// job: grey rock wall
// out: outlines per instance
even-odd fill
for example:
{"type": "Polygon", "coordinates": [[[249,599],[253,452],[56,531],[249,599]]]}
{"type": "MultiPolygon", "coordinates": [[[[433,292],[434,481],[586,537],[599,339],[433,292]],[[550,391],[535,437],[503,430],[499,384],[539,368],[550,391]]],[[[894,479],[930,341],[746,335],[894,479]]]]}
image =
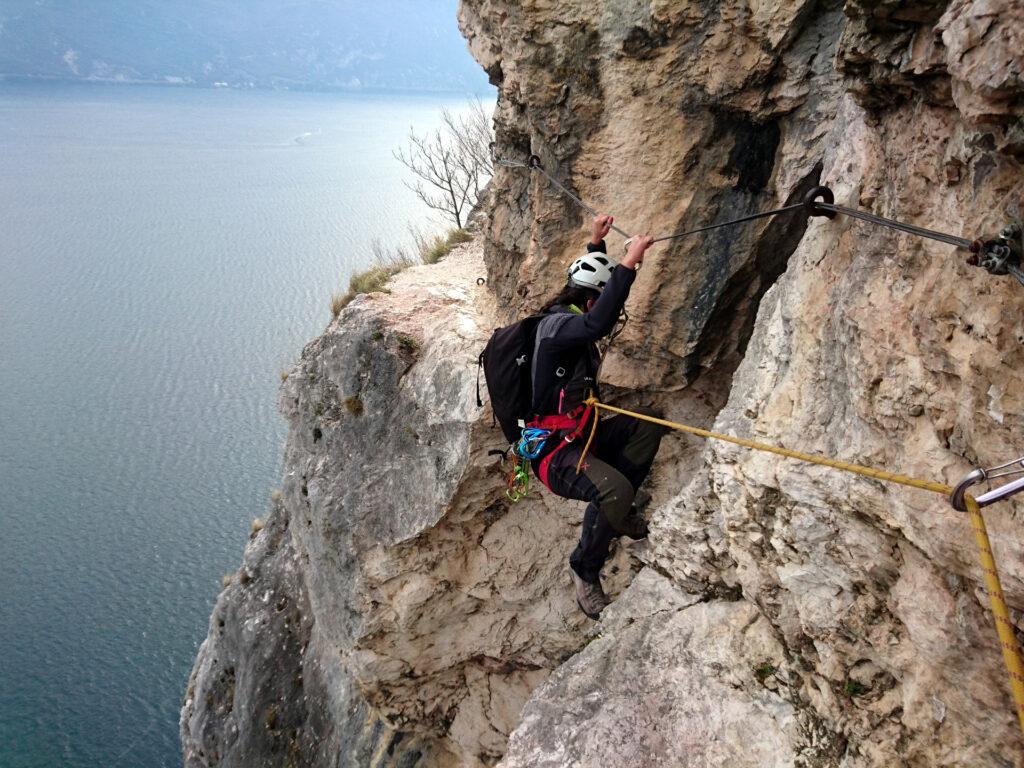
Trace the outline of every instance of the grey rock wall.
{"type": "MultiPolygon", "coordinates": [[[[665,232],[788,204],[819,179],[845,204],[971,238],[1022,216],[1021,93],[1020,3],[746,3],[532,4],[515,12],[488,0],[465,0],[462,18],[476,56],[502,75],[498,117],[519,132],[499,148],[509,154],[535,152],[576,191],[634,231],[665,232]],[[587,46],[569,60],[563,29],[594,29],[587,46]]],[[[741,685],[704,710],[640,719],[604,752],[624,762],[634,752],[668,764],[724,765],[762,762],[760,741],[772,744],[777,765],[1020,765],[1022,746],[968,524],[939,498],[724,446],[704,446],[699,471],[668,474],[679,459],[666,456],[656,479],[680,490],[656,508],[647,564],[678,587],[713,601],[732,594],[766,621],[782,650],[774,695],[803,723],[795,730],[784,716],[763,719],[737,757],[657,742],[653,734],[728,733],[729,712],[754,705],[741,685]]],[[[604,371],[607,379],[686,422],[699,401],[718,409],[716,430],[953,484],[974,465],[1004,462],[1020,453],[1020,286],[966,266],[963,251],[845,220],[786,221],[781,218],[665,245],[648,259],[628,305],[634,322],[604,371]]],[[[609,626],[610,643],[590,646],[573,664],[574,682],[538,689],[502,765],[534,765],[547,752],[558,765],[596,765],[595,732],[618,728],[624,713],[562,704],[569,689],[597,701],[639,695],[678,672],[757,682],[758,663],[738,651],[726,665],[675,656],[661,670],[653,660],[674,647],[651,627],[642,656],[657,670],[625,679],[597,674],[634,646],[609,626]],[[558,753],[543,724],[563,712],[558,753]]],[[[497,274],[510,301],[551,289],[573,250],[553,233],[577,231],[583,217],[543,180],[512,169],[497,175],[488,261],[519,268],[497,274]]],[[[1024,607],[1016,502],[988,513],[1010,605],[1024,607]]],[[[687,615],[670,601],[647,612],[687,615]]]]}

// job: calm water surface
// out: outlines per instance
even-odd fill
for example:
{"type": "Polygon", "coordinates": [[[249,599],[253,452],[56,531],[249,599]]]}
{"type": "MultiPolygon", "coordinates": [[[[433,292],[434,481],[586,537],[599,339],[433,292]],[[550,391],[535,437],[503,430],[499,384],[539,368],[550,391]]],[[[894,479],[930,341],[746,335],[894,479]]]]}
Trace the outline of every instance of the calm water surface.
{"type": "Polygon", "coordinates": [[[426,222],[426,211],[403,186],[404,169],[390,156],[412,124],[422,131],[438,123],[440,97],[358,97],[86,86],[0,86],[0,767],[180,766],[177,715],[194,654],[203,638],[222,575],[237,569],[252,517],[263,515],[277,478],[285,428],[274,407],[280,374],[329,319],[329,295],[346,285],[349,273],[371,263],[370,241],[405,241],[407,222],[426,222]]]}

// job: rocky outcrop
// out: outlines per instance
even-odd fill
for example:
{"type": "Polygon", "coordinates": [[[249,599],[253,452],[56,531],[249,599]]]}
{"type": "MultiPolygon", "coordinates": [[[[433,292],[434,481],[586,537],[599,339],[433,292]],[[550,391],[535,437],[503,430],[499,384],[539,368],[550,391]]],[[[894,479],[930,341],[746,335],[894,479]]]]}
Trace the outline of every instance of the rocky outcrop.
{"type": "MultiPolygon", "coordinates": [[[[248,548],[243,569],[219,599],[182,714],[187,765],[536,765],[1021,766],[1024,754],[967,521],[937,496],[681,436],[667,438],[652,477],[651,541],[621,548],[606,574],[618,600],[594,626],[573,605],[563,560],[576,534],[580,507],[538,491],[516,506],[503,499],[503,472],[485,452],[498,441],[485,412],[475,408],[475,355],[494,324],[541,303],[581,245],[587,216],[534,172],[497,168],[485,237],[441,263],[399,275],[389,293],[359,298],[306,351],[282,388],[281,406],[290,423],[282,498],[248,548]]],[[[472,51],[499,88],[496,153],[518,161],[535,152],[550,172],[629,231],[676,232],[792,203],[820,181],[844,204],[970,238],[1024,215],[1020,2],[603,3],[463,0],[459,19],[472,51]]],[[[619,404],[653,406],[675,420],[942,482],[955,482],[972,466],[1003,462],[1021,452],[1024,346],[1024,289],[965,264],[963,251],[855,222],[789,214],[669,242],[653,249],[626,305],[632,319],[603,367],[608,392],[619,404]]],[[[1014,621],[1024,609],[1024,542],[1015,501],[986,512],[1014,621]]]]}
{"type": "MultiPolygon", "coordinates": [[[[444,279],[418,281],[420,269],[406,273],[390,295],[359,296],[305,352],[282,386],[279,406],[290,425],[283,486],[264,528],[251,539],[242,569],[219,598],[194,671],[181,718],[185,765],[363,765],[400,766],[447,763],[451,753],[428,736],[425,720],[455,717],[440,686],[421,697],[400,695],[397,689],[415,687],[419,672],[412,662],[422,654],[421,668],[437,667],[426,660],[428,645],[443,649],[449,686],[459,687],[456,657],[470,656],[489,641],[469,634],[474,650],[447,649],[439,635],[425,641],[415,627],[426,610],[458,632],[460,609],[432,594],[446,583],[424,563],[431,556],[414,542],[438,523],[465,476],[463,465],[474,447],[470,436],[478,416],[469,394],[473,385],[468,345],[477,338],[479,321],[471,301],[477,273],[470,255],[450,257],[444,279]],[[397,560],[412,551],[420,560],[403,568],[397,560]],[[413,734],[402,727],[408,720],[420,726],[413,734]]],[[[465,529],[453,524],[447,541],[434,542],[434,564],[443,570],[476,542],[465,529]]],[[[467,500],[459,516],[483,529],[494,513],[467,500]]],[[[476,482],[487,484],[491,473],[484,471],[476,482]]]]}
{"type": "MultiPolygon", "coordinates": [[[[486,450],[499,446],[498,433],[475,402],[476,358],[492,325],[492,299],[476,280],[483,273],[480,241],[453,252],[440,266],[411,268],[394,279],[387,294],[358,297],[305,351],[281,388],[280,409],[290,423],[283,487],[264,528],[252,537],[242,569],[220,597],[192,677],[181,720],[186,765],[354,765],[399,766],[491,763],[499,757],[531,691],[583,643],[585,621],[572,600],[564,559],[574,540],[577,511],[538,494],[514,506],[503,496],[504,472],[486,450]]],[[[630,567],[624,554],[617,563],[624,585],[630,567]]]]}

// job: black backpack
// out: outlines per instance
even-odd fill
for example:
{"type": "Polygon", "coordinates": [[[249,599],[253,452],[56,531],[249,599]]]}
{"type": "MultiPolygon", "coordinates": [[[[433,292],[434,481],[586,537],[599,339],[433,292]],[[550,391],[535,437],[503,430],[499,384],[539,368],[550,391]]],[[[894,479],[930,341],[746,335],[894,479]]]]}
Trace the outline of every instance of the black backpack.
{"type": "Polygon", "coordinates": [[[478,359],[477,404],[482,406],[479,383],[479,370],[482,365],[495,420],[500,426],[510,445],[519,440],[524,422],[532,418],[532,384],[531,375],[537,325],[544,315],[537,314],[496,330],[492,335],[478,359]]]}

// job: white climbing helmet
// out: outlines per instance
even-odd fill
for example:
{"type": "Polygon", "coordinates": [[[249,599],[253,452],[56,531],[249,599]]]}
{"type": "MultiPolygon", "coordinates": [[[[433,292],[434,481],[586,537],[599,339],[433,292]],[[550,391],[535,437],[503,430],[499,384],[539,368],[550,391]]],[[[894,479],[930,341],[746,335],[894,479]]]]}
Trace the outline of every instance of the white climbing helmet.
{"type": "Polygon", "coordinates": [[[573,261],[568,270],[568,285],[575,287],[589,289],[601,292],[611,276],[613,268],[617,265],[606,254],[599,252],[591,252],[573,261]]]}

